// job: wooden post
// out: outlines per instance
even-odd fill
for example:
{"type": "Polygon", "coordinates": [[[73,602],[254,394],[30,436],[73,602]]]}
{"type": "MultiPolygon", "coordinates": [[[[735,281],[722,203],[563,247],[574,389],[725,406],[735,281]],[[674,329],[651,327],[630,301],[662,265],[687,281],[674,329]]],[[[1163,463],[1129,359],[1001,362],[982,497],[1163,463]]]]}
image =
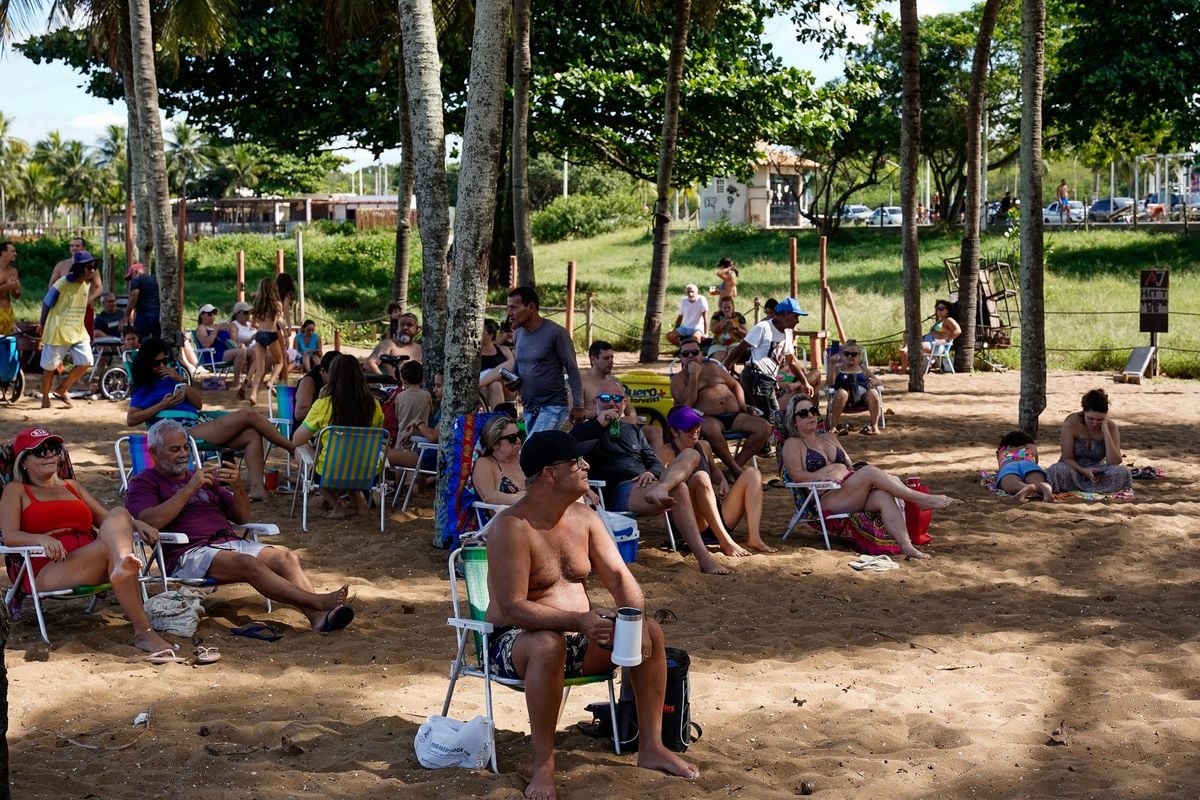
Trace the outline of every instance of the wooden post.
{"type": "Polygon", "coordinates": [[[281,249],[277,249],[276,254],[276,262],[275,267],[276,275],[282,274],[284,271],[284,251],[281,249]]]}
{"type": "Polygon", "coordinates": [[[820,320],[820,327],[823,331],[827,329],[826,320],[826,298],[829,296],[827,278],[827,237],[823,234],[819,240],[819,286],[821,307],[820,320]]]}
{"type": "Polygon", "coordinates": [[[593,339],[593,315],[594,311],[593,298],[593,291],[589,290],[586,296],[585,321],[585,344],[590,349],[593,339]]]}
{"type": "Polygon", "coordinates": [[[790,278],[789,289],[789,297],[796,297],[797,293],[797,238],[792,236],[789,241],[790,278]]]}
{"type": "Polygon", "coordinates": [[[569,336],[573,339],[574,318],[575,310],[576,288],[576,263],[573,261],[567,261],[567,275],[565,321],[565,327],[569,336]]]}
{"type": "Polygon", "coordinates": [[[303,231],[298,227],[296,232],[297,242],[297,253],[296,282],[298,286],[298,298],[299,319],[302,325],[305,318],[305,303],[304,268],[303,231]]]}
{"type": "Polygon", "coordinates": [[[184,262],[186,235],[186,198],[181,197],[178,212],[178,235],[177,248],[178,280],[178,307],[180,319],[180,330],[186,330],[184,307],[185,297],[185,266],[184,262]]]}
{"type": "Polygon", "coordinates": [[[516,288],[518,284],[518,260],[516,255],[510,255],[509,260],[509,288],[516,288]]]}
{"type": "Polygon", "coordinates": [[[237,283],[236,287],[237,297],[237,302],[245,302],[245,251],[240,249],[237,253],[237,283]]]}
{"type": "Polygon", "coordinates": [[[334,341],[333,348],[335,352],[341,352],[341,342],[340,329],[334,328],[334,341]]]}

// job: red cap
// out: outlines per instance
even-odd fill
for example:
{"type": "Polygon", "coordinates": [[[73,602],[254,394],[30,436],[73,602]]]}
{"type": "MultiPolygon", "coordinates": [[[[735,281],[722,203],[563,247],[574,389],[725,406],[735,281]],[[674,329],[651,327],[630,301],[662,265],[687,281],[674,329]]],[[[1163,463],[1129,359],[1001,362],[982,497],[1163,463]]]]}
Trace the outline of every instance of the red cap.
{"type": "Polygon", "coordinates": [[[57,441],[61,446],[64,442],[61,436],[55,435],[40,426],[20,431],[15,438],[13,445],[14,457],[18,457],[26,451],[33,449],[48,440],[57,441]]]}
{"type": "Polygon", "coordinates": [[[126,280],[130,279],[134,276],[142,273],[145,269],[144,265],[138,261],[130,266],[125,276],[126,280]]]}

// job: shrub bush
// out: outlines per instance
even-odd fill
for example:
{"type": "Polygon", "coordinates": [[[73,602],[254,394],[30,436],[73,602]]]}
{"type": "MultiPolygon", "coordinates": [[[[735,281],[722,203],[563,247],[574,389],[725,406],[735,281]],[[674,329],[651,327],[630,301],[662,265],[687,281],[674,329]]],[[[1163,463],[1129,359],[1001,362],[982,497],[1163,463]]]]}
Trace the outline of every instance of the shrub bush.
{"type": "Polygon", "coordinates": [[[533,214],[531,220],[532,235],[540,243],[591,237],[636,224],[643,220],[636,198],[615,196],[572,195],[553,199],[544,209],[533,214]]]}

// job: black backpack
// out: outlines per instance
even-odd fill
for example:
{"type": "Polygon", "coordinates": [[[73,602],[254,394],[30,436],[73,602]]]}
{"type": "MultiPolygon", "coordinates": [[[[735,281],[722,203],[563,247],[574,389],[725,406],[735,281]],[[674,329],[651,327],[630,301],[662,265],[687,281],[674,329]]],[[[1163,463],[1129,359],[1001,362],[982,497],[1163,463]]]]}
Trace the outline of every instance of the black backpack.
{"type": "MultiPolygon", "coordinates": [[[[690,658],[685,650],[666,647],[667,680],[662,713],[662,743],[673,752],[685,752],[690,744],[702,738],[702,728],[690,719],[690,685],[688,677],[690,658]]],[[[616,725],[622,753],[638,750],[638,728],[636,704],[630,681],[623,680],[616,710],[617,716],[616,725]]],[[[611,740],[613,727],[607,702],[589,704],[585,709],[593,714],[593,725],[587,730],[591,735],[611,740]]]]}

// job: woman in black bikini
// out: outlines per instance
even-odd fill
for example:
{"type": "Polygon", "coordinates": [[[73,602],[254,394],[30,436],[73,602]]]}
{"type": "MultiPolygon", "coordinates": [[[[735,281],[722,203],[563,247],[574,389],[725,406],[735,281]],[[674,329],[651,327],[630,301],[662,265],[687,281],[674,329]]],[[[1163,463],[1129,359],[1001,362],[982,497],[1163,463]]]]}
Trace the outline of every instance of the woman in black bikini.
{"type": "Polygon", "coordinates": [[[886,531],[896,542],[905,555],[915,558],[930,558],[912,544],[907,531],[904,513],[896,503],[897,499],[931,509],[944,509],[954,502],[949,497],[918,492],[905,485],[903,481],[868,464],[854,469],[845,451],[835,439],[818,431],[820,411],[806,396],[797,395],[788,403],[784,424],[789,435],[783,446],[782,461],[787,480],[796,482],[831,481],[840,484],[839,488],[830,490],[822,495],[822,505],[827,513],[874,511],[881,515],[886,531]]]}
{"type": "Polygon", "coordinates": [[[669,413],[667,419],[670,436],[657,451],[660,459],[668,466],[684,450],[696,449],[700,456],[700,467],[688,482],[698,523],[705,524],[716,536],[723,553],[732,556],[750,556],[750,551],[761,553],[778,552],[763,541],[760,534],[763,496],[762,474],[752,466],[746,466],[732,487],[719,467],[714,468],[715,462],[711,446],[700,438],[700,428],[704,417],[689,406],[678,406],[669,413]],[[738,546],[728,532],[744,517],[747,523],[748,535],[746,549],[738,546]]]}
{"type": "Polygon", "coordinates": [[[519,464],[522,437],[514,421],[506,416],[499,416],[490,420],[484,427],[480,437],[483,453],[475,462],[472,471],[472,482],[476,492],[484,502],[510,506],[525,495],[525,478],[519,464]]]}
{"type": "Polygon", "coordinates": [[[480,348],[480,390],[489,409],[506,400],[502,377],[499,373],[500,368],[511,368],[514,359],[511,350],[497,342],[500,326],[493,319],[485,319],[480,348]]]}

